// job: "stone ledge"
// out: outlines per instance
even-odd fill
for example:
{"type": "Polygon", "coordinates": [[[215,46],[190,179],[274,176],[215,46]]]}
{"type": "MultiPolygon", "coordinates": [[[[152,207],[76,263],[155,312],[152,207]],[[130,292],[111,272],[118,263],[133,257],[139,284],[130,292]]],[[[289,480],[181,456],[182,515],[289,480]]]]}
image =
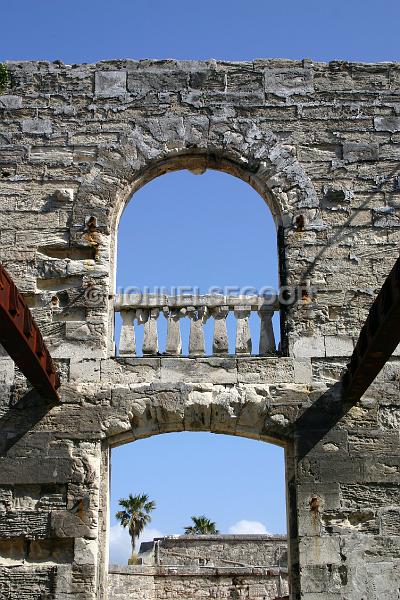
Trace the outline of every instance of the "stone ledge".
{"type": "Polygon", "coordinates": [[[216,384],[257,383],[277,384],[292,383],[311,383],[312,378],[311,359],[295,359],[290,357],[231,356],[223,357],[210,356],[206,357],[137,357],[127,358],[119,357],[101,360],[101,368],[96,361],[85,360],[73,365],[72,378],[92,381],[92,376],[97,379],[100,370],[100,382],[105,383],[131,384],[160,382],[165,384],[186,383],[212,383],[216,384]]]}
{"type": "Polygon", "coordinates": [[[154,538],[154,541],[172,542],[175,543],[181,541],[186,543],[195,542],[208,542],[212,541],[227,542],[246,542],[250,541],[265,542],[270,542],[274,541],[283,542],[287,542],[287,536],[283,534],[267,535],[269,534],[219,534],[213,535],[191,535],[167,536],[154,538]]]}
{"type": "Polygon", "coordinates": [[[202,576],[219,575],[228,577],[232,575],[235,576],[239,575],[277,577],[281,574],[287,575],[288,571],[286,567],[270,566],[232,567],[233,566],[222,567],[220,566],[216,567],[212,566],[192,567],[178,565],[176,566],[156,566],[158,567],[135,565],[130,566],[109,565],[108,575],[112,575],[117,574],[131,576],[168,577],[175,576],[179,577],[186,576],[202,576]]]}

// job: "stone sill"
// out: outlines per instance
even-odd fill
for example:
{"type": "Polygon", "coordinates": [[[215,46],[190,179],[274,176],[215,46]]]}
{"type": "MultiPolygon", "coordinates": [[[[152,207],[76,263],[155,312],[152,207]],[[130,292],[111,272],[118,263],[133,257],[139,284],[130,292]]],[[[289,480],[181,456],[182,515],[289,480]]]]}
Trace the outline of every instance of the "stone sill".
{"type": "Polygon", "coordinates": [[[311,359],[296,359],[289,357],[252,357],[215,357],[159,357],[155,358],[141,357],[124,358],[120,357],[103,360],[101,366],[102,380],[118,383],[150,383],[154,382],[169,383],[208,383],[225,384],[248,383],[310,383],[312,379],[311,359]]]}

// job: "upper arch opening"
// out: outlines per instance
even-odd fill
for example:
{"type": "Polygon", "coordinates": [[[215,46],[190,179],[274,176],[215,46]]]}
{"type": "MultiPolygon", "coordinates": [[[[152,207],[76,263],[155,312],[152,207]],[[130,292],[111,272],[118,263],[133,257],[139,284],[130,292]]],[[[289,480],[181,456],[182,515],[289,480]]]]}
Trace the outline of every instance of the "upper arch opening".
{"type": "MultiPolygon", "coordinates": [[[[169,355],[180,355],[186,338],[187,349],[182,353],[191,355],[268,354],[276,350],[271,318],[278,309],[279,280],[276,230],[272,215],[258,194],[248,185],[226,174],[212,170],[197,178],[186,170],[168,174],[153,180],[134,194],[133,201],[127,206],[120,223],[117,284],[117,309],[123,316],[121,355],[128,355],[137,341],[132,338],[133,327],[132,320],[144,325],[143,354],[155,355],[161,351],[169,355]],[[158,319],[158,338],[154,343],[157,326],[150,321],[158,319]],[[206,331],[206,348],[201,338],[206,331]],[[214,319],[214,334],[209,329],[214,319]],[[157,318],[162,314],[167,320],[157,318]]],[[[201,163],[193,163],[192,170],[201,169],[201,163]]],[[[275,322],[276,337],[279,338],[279,325],[275,322]]]]}
{"type": "Polygon", "coordinates": [[[114,214],[114,226],[117,230],[122,214],[137,192],[145,185],[165,174],[177,171],[188,171],[195,175],[202,175],[211,171],[216,171],[239,179],[248,184],[263,198],[273,217],[276,227],[281,224],[282,216],[282,207],[272,191],[267,187],[268,174],[273,175],[275,171],[271,166],[267,167],[258,160],[239,160],[226,153],[224,155],[216,153],[197,150],[191,150],[179,151],[167,154],[162,158],[149,161],[144,168],[135,173],[129,184],[128,190],[124,190],[124,194],[119,197],[114,214]]]}

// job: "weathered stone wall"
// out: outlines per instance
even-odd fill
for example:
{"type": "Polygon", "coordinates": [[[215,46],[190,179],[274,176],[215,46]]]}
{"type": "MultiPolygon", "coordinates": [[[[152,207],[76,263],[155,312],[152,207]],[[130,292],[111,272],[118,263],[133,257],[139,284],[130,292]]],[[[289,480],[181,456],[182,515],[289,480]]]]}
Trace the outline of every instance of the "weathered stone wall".
{"type": "Polygon", "coordinates": [[[108,575],[110,600],[174,600],[178,599],[191,600],[196,597],[213,598],[230,598],[258,600],[283,600],[288,597],[288,583],[280,578],[277,569],[247,568],[234,569],[224,568],[220,569],[209,567],[204,569],[185,567],[179,569],[164,567],[113,567],[108,575]]]}
{"type": "Polygon", "coordinates": [[[150,61],[118,61],[69,66],[57,63],[9,63],[11,86],[0,97],[0,258],[28,300],[62,375],[61,406],[49,407],[29,386],[6,355],[0,358],[0,485],[1,549],[0,585],[10,600],[48,595],[56,600],[106,598],[108,446],[167,431],[198,430],[243,435],[286,445],[292,598],[306,600],[391,600],[399,595],[400,510],[399,499],[399,361],[395,356],[362,400],[354,407],[342,406],[339,379],[372,300],[398,254],[399,221],[400,64],[386,63],[377,65],[259,60],[249,63],[150,61]],[[315,295],[289,308],[285,314],[284,347],[288,356],[267,358],[187,359],[113,359],[112,306],[115,236],[120,213],[133,192],[159,174],[180,168],[216,168],[243,178],[265,198],[280,228],[282,281],[293,285],[311,283],[315,295]]]}
{"type": "Polygon", "coordinates": [[[285,536],[254,535],[208,535],[194,536],[185,536],[156,538],[153,542],[141,543],[139,557],[147,564],[152,563],[161,566],[203,566],[207,565],[217,567],[231,565],[251,567],[260,566],[268,567],[277,566],[287,567],[287,542],[285,536]]]}
{"type": "Polygon", "coordinates": [[[108,575],[108,600],[156,600],[155,577],[156,568],[147,567],[127,567],[113,566],[108,575]]]}

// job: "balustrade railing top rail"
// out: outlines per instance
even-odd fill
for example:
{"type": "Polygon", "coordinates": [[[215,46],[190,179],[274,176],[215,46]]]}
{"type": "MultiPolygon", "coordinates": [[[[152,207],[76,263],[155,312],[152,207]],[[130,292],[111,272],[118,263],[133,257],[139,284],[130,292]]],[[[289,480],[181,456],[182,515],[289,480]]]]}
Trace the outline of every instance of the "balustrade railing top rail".
{"type": "Polygon", "coordinates": [[[144,331],[142,351],[144,356],[153,356],[161,354],[169,356],[182,356],[182,341],[180,321],[184,316],[190,318],[189,356],[205,356],[204,323],[210,318],[214,319],[213,355],[220,356],[229,355],[229,343],[226,319],[229,313],[233,313],[236,319],[235,354],[242,355],[250,355],[252,351],[252,341],[249,323],[250,312],[256,312],[260,319],[259,355],[267,355],[275,352],[275,341],[272,323],[273,313],[279,309],[278,302],[273,298],[261,296],[189,295],[174,296],[154,294],[118,294],[115,299],[115,311],[121,313],[122,323],[118,352],[120,356],[136,356],[135,322],[139,325],[144,325],[144,331]],[[167,320],[167,336],[165,350],[160,352],[157,320],[161,312],[167,320]]]}

